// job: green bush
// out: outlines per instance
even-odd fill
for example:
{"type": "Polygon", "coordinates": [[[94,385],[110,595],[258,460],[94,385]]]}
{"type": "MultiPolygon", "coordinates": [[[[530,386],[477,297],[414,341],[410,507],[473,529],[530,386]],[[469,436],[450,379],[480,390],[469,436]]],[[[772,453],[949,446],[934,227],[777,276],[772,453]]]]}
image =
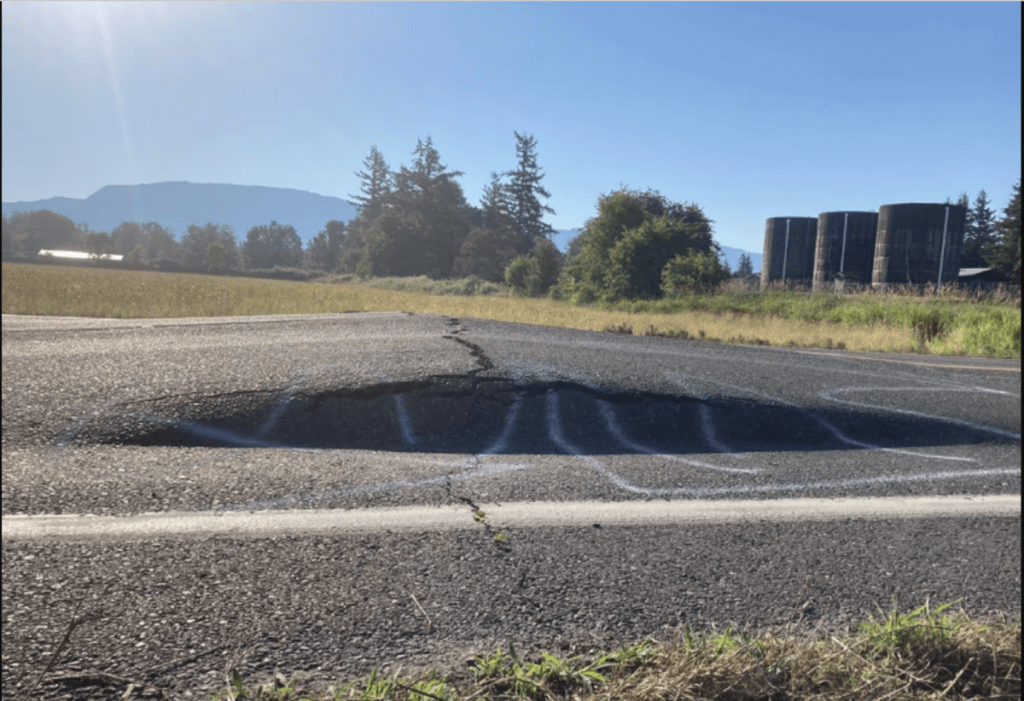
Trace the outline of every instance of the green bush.
{"type": "Polygon", "coordinates": [[[662,273],[667,263],[676,256],[685,256],[695,251],[718,256],[720,249],[713,239],[711,222],[697,205],[672,202],[656,191],[633,191],[624,188],[599,198],[597,216],[587,222],[584,233],[579,237],[578,253],[569,258],[553,294],[561,299],[614,301],[659,298],[662,294],[662,273]]]}
{"type": "Polygon", "coordinates": [[[984,314],[979,314],[965,324],[963,330],[963,343],[966,350],[973,355],[989,355],[999,357],[1019,357],[1021,352],[1021,315],[1013,310],[999,310],[993,309],[984,314]]]}
{"type": "Polygon", "coordinates": [[[728,272],[714,253],[691,251],[684,255],[677,255],[670,259],[661,272],[661,288],[665,297],[676,297],[687,293],[711,291],[728,277],[728,272]]]}
{"type": "Polygon", "coordinates": [[[524,296],[533,296],[539,287],[540,271],[538,263],[535,258],[527,256],[519,256],[511,261],[505,269],[505,283],[512,287],[517,295],[524,296]]]}

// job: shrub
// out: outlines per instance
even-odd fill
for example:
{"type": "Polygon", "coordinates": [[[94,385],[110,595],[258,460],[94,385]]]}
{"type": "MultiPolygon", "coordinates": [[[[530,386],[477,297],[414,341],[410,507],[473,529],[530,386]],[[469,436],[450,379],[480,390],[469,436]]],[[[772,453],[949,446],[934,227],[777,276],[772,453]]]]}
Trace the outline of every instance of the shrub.
{"type": "Polygon", "coordinates": [[[661,290],[666,297],[677,297],[689,292],[709,292],[727,279],[729,273],[712,251],[703,252],[691,251],[685,255],[676,255],[665,265],[661,273],[661,290]]]}
{"type": "Polygon", "coordinates": [[[963,344],[968,353],[980,355],[990,355],[1000,357],[1019,357],[1021,352],[1021,316],[1011,310],[991,310],[988,314],[978,316],[968,321],[963,327],[963,344]]]}
{"type": "Polygon", "coordinates": [[[540,281],[540,269],[536,259],[528,256],[519,256],[511,261],[505,269],[505,282],[512,287],[516,294],[522,296],[531,296],[537,293],[540,281]]]}

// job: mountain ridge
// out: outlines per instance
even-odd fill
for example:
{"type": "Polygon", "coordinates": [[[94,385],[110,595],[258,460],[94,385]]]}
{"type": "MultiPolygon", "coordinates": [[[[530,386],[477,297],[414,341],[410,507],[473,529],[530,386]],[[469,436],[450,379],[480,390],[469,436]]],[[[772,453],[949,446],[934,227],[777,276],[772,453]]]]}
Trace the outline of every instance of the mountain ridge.
{"type": "Polygon", "coordinates": [[[2,211],[6,217],[14,212],[47,209],[67,217],[77,223],[87,223],[92,230],[110,232],[126,220],[144,223],[153,221],[170,230],[180,238],[191,224],[226,224],[231,226],[237,240],[244,241],[250,227],[268,224],[272,221],[292,226],[304,242],[314,237],[332,219],[348,221],[357,215],[358,209],[353,203],[343,199],[289,188],[180,181],[133,185],[106,185],[84,199],[56,197],[35,201],[3,202],[2,211]]]}

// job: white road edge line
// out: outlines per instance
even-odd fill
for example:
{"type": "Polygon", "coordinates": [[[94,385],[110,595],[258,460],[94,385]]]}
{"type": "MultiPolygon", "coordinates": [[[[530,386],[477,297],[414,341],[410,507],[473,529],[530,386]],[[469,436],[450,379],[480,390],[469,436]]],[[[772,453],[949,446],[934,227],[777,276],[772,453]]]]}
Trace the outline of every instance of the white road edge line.
{"type": "MultiPolygon", "coordinates": [[[[492,528],[627,526],[660,526],[678,524],[714,524],[759,521],[783,522],[978,516],[1021,516],[1021,495],[959,495],[915,497],[751,500],[733,500],[526,502],[479,504],[492,528]]],[[[2,521],[2,541],[53,539],[68,540],[141,540],[174,537],[207,537],[217,535],[264,538],[293,533],[365,533],[391,531],[441,531],[480,528],[465,506],[416,506],[405,507],[341,510],[304,510],[229,512],[161,512],[122,517],[70,515],[3,516],[2,521]]]]}

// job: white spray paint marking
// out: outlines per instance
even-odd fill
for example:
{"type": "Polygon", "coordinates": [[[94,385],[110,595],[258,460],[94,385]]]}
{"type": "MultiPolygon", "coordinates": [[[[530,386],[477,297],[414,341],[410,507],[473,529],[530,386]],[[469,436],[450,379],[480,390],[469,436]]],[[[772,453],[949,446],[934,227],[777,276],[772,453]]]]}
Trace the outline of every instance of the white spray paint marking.
{"type": "Polygon", "coordinates": [[[847,387],[819,391],[817,396],[839,403],[920,417],[968,427],[977,430],[1017,440],[1021,440],[1021,434],[965,420],[937,415],[906,409],[902,409],[881,405],[858,402],[833,396],[840,393],[857,392],[878,392],[882,391],[903,392],[915,391],[920,392],[962,392],[991,393],[1020,398],[1012,393],[984,388],[932,388],[910,387],[847,387]]]}
{"type": "MultiPolygon", "coordinates": [[[[403,397],[399,394],[392,394],[395,407],[396,414],[403,440],[405,444],[410,446],[418,444],[418,440],[413,429],[412,423],[405,406],[403,397]]],[[[373,374],[386,381],[391,383],[395,382],[393,378],[383,373],[375,371],[373,374]]]]}
{"type": "Polygon", "coordinates": [[[647,489],[636,487],[605,467],[602,463],[581,451],[567,441],[563,434],[558,407],[558,396],[550,390],[547,394],[547,420],[549,437],[552,441],[566,452],[583,460],[617,487],[625,491],[645,495],[651,493],[647,489]]]}
{"type": "Polygon", "coordinates": [[[728,454],[732,457],[739,458],[745,458],[749,456],[739,454],[722,443],[718,440],[715,431],[709,408],[705,403],[698,406],[701,419],[701,423],[705,439],[715,450],[721,453],[728,454]]]}
{"type": "Polygon", "coordinates": [[[612,409],[606,401],[598,399],[598,404],[605,422],[606,427],[615,439],[625,446],[636,452],[654,456],[667,460],[681,462],[685,464],[710,470],[730,473],[751,474],[761,473],[761,469],[750,469],[721,466],[685,458],[675,455],[665,454],[648,448],[628,438],[619,425],[612,409]]]}
{"type": "Polygon", "coordinates": [[[396,393],[393,397],[397,413],[397,417],[402,434],[403,439],[407,445],[416,445],[418,440],[414,433],[411,421],[406,410],[403,397],[396,393]]]}
{"type": "Polygon", "coordinates": [[[938,472],[909,475],[883,475],[872,477],[843,480],[765,485],[761,484],[712,488],[692,488],[684,487],[662,488],[650,488],[637,486],[609,469],[598,460],[582,451],[567,440],[562,431],[557,395],[549,391],[547,398],[549,436],[553,442],[569,454],[583,460],[611,483],[624,491],[649,497],[708,497],[729,495],[760,494],[822,490],[829,491],[846,487],[860,487],[921,482],[951,481],[988,476],[1020,476],[1021,469],[998,469],[949,472],[938,472]]]}
{"type": "MultiPolygon", "coordinates": [[[[888,452],[920,458],[969,462],[977,462],[972,458],[966,458],[919,452],[880,446],[848,437],[837,427],[823,417],[806,408],[787,400],[754,390],[716,381],[709,381],[721,386],[759,396],[781,405],[797,409],[805,414],[832,434],[836,438],[843,443],[867,450],[874,450],[888,452]]],[[[670,373],[665,376],[669,381],[677,382],[676,378],[686,376],[670,373]]]]}
{"type": "Polygon", "coordinates": [[[480,453],[480,455],[491,455],[501,453],[505,451],[512,434],[519,411],[521,403],[521,396],[517,396],[508,411],[504,428],[501,434],[495,442],[495,443],[480,453]]]}
{"type": "Polygon", "coordinates": [[[291,401],[299,389],[299,383],[297,382],[292,385],[281,399],[276,403],[267,419],[257,432],[257,436],[264,436],[268,431],[272,430],[287,409],[291,401]]]}

